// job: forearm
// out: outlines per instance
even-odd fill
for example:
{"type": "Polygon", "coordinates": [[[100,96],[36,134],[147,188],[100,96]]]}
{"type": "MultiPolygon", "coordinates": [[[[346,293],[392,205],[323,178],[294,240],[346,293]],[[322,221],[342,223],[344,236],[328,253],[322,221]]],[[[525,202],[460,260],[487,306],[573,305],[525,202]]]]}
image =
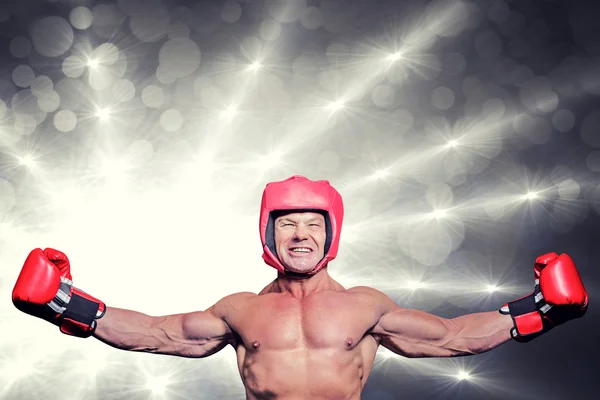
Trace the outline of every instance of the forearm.
{"type": "Polygon", "coordinates": [[[123,309],[108,307],[105,315],[97,321],[97,327],[93,336],[105,343],[118,349],[135,351],[156,352],[160,349],[165,349],[174,339],[177,340],[172,333],[168,335],[166,325],[176,326],[178,322],[174,320],[183,316],[176,315],[167,317],[153,317],[139,312],[123,309]]]}
{"type": "Polygon", "coordinates": [[[510,340],[511,339],[510,330],[513,326],[513,322],[510,316],[501,314],[496,311],[492,311],[465,315],[449,320],[451,334],[445,346],[447,348],[458,355],[467,355],[484,353],[510,340]]]}

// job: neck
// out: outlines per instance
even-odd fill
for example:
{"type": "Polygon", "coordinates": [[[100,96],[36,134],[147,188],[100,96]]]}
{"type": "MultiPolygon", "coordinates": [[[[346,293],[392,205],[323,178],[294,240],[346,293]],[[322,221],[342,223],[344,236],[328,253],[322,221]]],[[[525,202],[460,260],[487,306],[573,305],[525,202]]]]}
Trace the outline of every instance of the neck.
{"type": "Polygon", "coordinates": [[[339,289],[340,285],[329,276],[327,271],[327,267],[324,267],[313,275],[286,275],[278,272],[278,276],[274,284],[276,291],[282,293],[288,293],[297,298],[303,298],[313,293],[326,290],[334,290],[339,289]]]}

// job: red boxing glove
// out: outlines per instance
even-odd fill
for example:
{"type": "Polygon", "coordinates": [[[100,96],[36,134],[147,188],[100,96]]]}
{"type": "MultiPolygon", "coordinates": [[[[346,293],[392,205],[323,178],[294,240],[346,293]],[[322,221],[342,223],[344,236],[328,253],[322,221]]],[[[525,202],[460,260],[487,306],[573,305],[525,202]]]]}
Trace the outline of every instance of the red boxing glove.
{"type": "Polygon", "coordinates": [[[566,254],[549,253],[537,258],[534,267],[535,287],[531,294],[520,299],[507,303],[499,310],[501,314],[511,315],[514,323],[511,334],[514,339],[520,342],[527,342],[537,337],[558,325],[565,323],[569,320],[582,317],[586,313],[588,306],[588,295],[575,265],[570,257],[566,254]]]}
{"type": "Polygon", "coordinates": [[[43,251],[38,248],[30,252],[25,262],[12,293],[13,304],[20,310],[26,313],[48,321],[58,326],[63,333],[80,337],[88,337],[92,335],[96,327],[96,320],[104,315],[106,308],[104,303],[80,290],[72,286],[69,261],[66,255],[60,251],[48,248],[43,251]]]}

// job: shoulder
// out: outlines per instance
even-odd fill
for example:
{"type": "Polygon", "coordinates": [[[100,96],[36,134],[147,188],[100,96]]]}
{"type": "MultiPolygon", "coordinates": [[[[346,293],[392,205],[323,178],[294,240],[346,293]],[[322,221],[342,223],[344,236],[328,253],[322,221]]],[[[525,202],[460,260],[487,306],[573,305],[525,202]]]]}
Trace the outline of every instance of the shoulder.
{"type": "Polygon", "coordinates": [[[227,296],[220,300],[229,301],[236,301],[243,300],[254,297],[259,296],[255,293],[251,292],[236,292],[238,293],[234,293],[227,296]]]}
{"type": "Polygon", "coordinates": [[[346,292],[351,293],[356,293],[375,298],[380,298],[384,296],[387,297],[384,293],[374,288],[367,286],[356,286],[346,290],[346,292]]]}
{"type": "Polygon", "coordinates": [[[232,311],[240,308],[243,304],[259,295],[251,292],[238,292],[226,296],[222,298],[213,305],[209,310],[213,312],[216,315],[222,317],[226,316],[232,311]]]}
{"type": "Polygon", "coordinates": [[[250,292],[237,292],[224,297],[216,304],[232,304],[241,303],[258,296],[256,293],[250,292]]]}
{"type": "Polygon", "coordinates": [[[393,308],[397,308],[398,306],[388,295],[379,290],[372,287],[364,286],[358,286],[347,289],[347,293],[354,293],[358,294],[362,296],[374,305],[381,308],[382,312],[388,311],[393,308]]]}

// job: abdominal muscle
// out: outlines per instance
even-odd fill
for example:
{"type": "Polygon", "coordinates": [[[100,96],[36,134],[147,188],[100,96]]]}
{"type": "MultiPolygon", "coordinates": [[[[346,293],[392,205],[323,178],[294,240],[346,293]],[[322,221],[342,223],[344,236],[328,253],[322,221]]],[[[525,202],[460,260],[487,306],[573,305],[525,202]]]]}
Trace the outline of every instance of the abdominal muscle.
{"type": "Polygon", "coordinates": [[[360,393],[372,365],[372,360],[363,360],[363,341],[352,349],[310,349],[304,348],[289,350],[246,349],[242,344],[237,351],[240,373],[244,383],[248,399],[284,399],[288,400],[297,399],[360,399],[360,393]]]}

